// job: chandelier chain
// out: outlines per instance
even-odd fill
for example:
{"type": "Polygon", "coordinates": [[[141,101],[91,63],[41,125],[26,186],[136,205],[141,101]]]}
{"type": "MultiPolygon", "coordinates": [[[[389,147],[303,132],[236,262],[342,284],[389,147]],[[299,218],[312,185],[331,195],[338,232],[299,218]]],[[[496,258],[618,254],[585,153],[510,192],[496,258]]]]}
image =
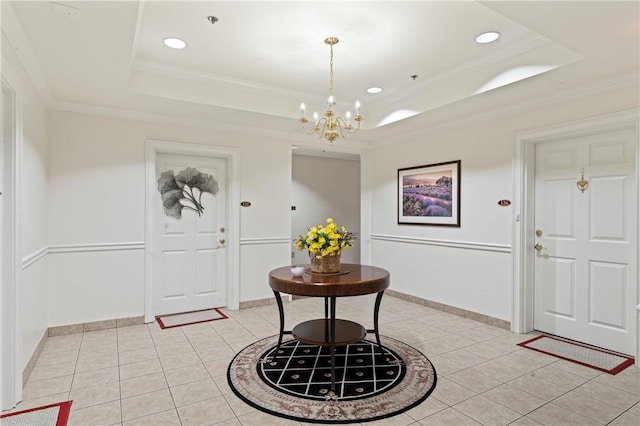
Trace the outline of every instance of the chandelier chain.
{"type": "Polygon", "coordinates": [[[331,97],[333,95],[334,85],[334,79],[333,60],[333,44],[330,44],[330,93],[331,97]]]}

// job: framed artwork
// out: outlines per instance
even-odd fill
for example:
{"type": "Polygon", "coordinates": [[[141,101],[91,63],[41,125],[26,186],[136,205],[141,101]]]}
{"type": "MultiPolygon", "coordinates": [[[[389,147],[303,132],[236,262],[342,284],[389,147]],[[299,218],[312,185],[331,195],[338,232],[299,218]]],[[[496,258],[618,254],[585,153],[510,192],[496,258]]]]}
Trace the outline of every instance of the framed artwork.
{"type": "Polygon", "coordinates": [[[460,194],[461,160],[399,169],[397,182],[398,188],[398,224],[411,224],[460,227],[460,194]]]}

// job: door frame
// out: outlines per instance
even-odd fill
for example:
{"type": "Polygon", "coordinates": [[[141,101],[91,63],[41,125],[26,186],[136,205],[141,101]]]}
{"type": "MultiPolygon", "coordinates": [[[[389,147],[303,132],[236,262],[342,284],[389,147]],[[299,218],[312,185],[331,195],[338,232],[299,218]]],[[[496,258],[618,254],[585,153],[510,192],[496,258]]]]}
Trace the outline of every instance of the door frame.
{"type": "MultiPolygon", "coordinates": [[[[512,271],[513,277],[511,331],[518,333],[527,333],[533,331],[534,307],[534,208],[535,144],[573,137],[584,136],[617,130],[631,129],[635,132],[636,148],[635,166],[636,170],[636,178],[640,183],[640,148],[638,141],[640,129],[640,109],[634,109],[519,133],[515,135],[512,163],[514,189],[513,196],[514,216],[512,242],[512,271]]],[[[636,325],[636,365],[640,367],[640,324],[636,325]]],[[[636,215],[640,224],[640,216],[638,212],[638,199],[635,199],[636,215]]],[[[636,324],[640,314],[640,304],[636,308],[636,324]]],[[[637,274],[636,281],[640,293],[640,274],[637,274]]]]}
{"type": "Polygon", "coordinates": [[[11,170],[10,193],[11,199],[7,201],[10,205],[8,222],[10,223],[9,229],[3,229],[3,235],[8,235],[10,242],[11,251],[5,254],[0,247],[0,254],[3,258],[3,264],[8,265],[10,278],[9,283],[0,282],[0,303],[2,307],[0,321],[0,345],[2,352],[0,366],[0,410],[9,409],[14,407],[22,398],[23,373],[22,362],[23,341],[22,336],[22,324],[20,318],[20,296],[22,263],[19,255],[20,251],[21,231],[20,209],[21,205],[21,186],[20,173],[22,162],[22,136],[23,120],[22,93],[14,74],[3,61],[2,82],[12,94],[12,128],[13,138],[10,156],[11,170]]]}
{"type": "Polygon", "coordinates": [[[192,155],[224,159],[226,161],[228,194],[227,207],[227,271],[226,306],[233,310],[239,309],[239,277],[240,273],[239,262],[240,249],[239,240],[239,207],[240,191],[238,181],[237,150],[233,148],[182,142],[147,139],[146,143],[145,180],[145,291],[145,323],[153,322],[155,318],[153,310],[153,283],[152,279],[153,271],[154,223],[154,216],[158,211],[153,202],[157,190],[156,161],[158,154],[192,155]]]}

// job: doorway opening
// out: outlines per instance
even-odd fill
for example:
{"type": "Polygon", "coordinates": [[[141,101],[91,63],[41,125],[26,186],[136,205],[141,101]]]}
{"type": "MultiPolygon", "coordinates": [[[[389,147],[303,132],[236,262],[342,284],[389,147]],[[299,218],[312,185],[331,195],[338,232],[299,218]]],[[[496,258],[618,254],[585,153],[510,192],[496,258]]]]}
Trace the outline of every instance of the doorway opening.
{"type": "MultiPolygon", "coordinates": [[[[311,226],[326,224],[326,218],[332,218],[340,226],[344,226],[348,231],[356,233],[359,239],[353,246],[341,253],[341,263],[361,263],[361,192],[361,164],[360,155],[301,148],[292,149],[292,182],[291,231],[292,239],[307,232],[311,226]]],[[[307,251],[299,251],[292,248],[292,265],[308,264],[310,260],[307,251]]]]}

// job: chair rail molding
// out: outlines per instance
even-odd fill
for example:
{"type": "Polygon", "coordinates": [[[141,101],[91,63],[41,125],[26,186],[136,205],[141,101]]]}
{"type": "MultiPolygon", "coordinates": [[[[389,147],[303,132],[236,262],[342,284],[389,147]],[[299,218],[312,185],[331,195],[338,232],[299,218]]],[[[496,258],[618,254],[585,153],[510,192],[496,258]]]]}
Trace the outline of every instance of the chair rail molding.
{"type": "Polygon", "coordinates": [[[473,242],[452,240],[423,238],[419,237],[408,237],[404,236],[380,234],[374,233],[370,234],[371,240],[386,241],[412,244],[429,245],[439,246],[462,249],[487,251],[505,253],[511,253],[511,246],[509,245],[489,243],[473,242]]]}

